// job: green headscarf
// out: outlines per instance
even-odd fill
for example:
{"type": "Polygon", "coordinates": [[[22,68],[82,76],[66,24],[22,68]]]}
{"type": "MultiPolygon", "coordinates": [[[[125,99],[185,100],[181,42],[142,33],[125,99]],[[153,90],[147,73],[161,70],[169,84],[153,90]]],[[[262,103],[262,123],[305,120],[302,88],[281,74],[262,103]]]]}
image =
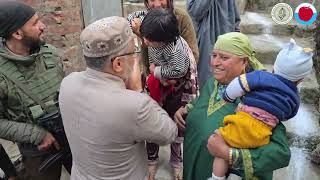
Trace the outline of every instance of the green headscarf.
{"type": "Polygon", "coordinates": [[[255,52],[250,43],[250,42],[249,38],[245,35],[241,33],[237,32],[231,32],[219,36],[214,46],[214,50],[218,50],[228,52],[240,57],[247,57],[249,58],[249,62],[253,69],[256,70],[265,70],[264,66],[259,62],[255,56],[255,52]]]}

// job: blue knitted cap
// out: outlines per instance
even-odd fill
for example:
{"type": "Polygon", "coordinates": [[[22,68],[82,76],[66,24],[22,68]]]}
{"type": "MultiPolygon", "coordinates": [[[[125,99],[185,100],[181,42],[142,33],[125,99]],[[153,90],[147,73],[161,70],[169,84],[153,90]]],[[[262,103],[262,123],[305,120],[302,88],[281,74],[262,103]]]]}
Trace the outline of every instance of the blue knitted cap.
{"type": "Polygon", "coordinates": [[[289,80],[294,82],[302,79],[306,76],[312,71],[313,64],[312,55],[313,57],[312,49],[308,48],[303,48],[297,45],[293,39],[291,39],[289,44],[288,42],[285,46],[279,53],[274,64],[274,73],[279,75],[289,80]]]}

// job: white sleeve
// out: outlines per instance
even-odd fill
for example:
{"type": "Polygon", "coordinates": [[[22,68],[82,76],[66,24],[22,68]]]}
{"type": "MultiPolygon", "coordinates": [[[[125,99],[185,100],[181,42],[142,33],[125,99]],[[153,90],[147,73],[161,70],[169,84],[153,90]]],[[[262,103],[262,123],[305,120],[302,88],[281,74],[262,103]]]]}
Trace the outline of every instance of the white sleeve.
{"type": "Polygon", "coordinates": [[[244,92],[244,91],[241,86],[239,81],[239,77],[237,77],[231,81],[227,87],[223,95],[223,99],[228,102],[234,102],[237,97],[239,97],[243,96],[244,92]]]}

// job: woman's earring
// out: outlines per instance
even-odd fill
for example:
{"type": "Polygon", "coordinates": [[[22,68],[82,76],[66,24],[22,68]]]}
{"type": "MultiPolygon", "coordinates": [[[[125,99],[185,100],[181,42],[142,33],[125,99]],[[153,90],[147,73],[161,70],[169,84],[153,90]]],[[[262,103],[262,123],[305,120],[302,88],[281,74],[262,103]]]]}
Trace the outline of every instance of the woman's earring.
{"type": "Polygon", "coordinates": [[[246,72],[246,67],[244,67],[243,70],[243,74],[247,73],[246,72]]]}

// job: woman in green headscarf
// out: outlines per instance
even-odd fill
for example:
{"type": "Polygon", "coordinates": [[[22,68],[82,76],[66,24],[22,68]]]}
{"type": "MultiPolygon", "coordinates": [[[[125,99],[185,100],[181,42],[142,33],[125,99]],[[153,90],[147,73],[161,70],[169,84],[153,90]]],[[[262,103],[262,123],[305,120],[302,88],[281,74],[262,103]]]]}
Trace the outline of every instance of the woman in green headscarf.
{"type": "Polygon", "coordinates": [[[255,149],[243,149],[229,148],[220,136],[214,135],[210,138],[210,142],[207,147],[208,138],[213,134],[216,129],[223,126],[223,118],[227,115],[233,114],[238,103],[225,103],[222,98],[222,94],[226,86],[236,77],[246,72],[264,69],[261,63],[255,57],[255,53],[247,36],[241,33],[233,32],[219,36],[211,56],[211,64],[213,71],[213,78],[210,78],[202,89],[199,98],[191,104],[181,108],[175,113],[175,120],[180,128],[185,130],[184,153],[184,172],[183,176],[184,180],[205,180],[211,176],[212,169],[213,155],[224,159],[230,163],[230,171],[241,176],[245,179],[272,179],[274,170],[288,165],[290,158],[290,150],[287,141],[285,127],[280,123],[274,130],[269,144],[255,149]],[[188,114],[185,122],[182,117],[186,114],[188,114]]]}

